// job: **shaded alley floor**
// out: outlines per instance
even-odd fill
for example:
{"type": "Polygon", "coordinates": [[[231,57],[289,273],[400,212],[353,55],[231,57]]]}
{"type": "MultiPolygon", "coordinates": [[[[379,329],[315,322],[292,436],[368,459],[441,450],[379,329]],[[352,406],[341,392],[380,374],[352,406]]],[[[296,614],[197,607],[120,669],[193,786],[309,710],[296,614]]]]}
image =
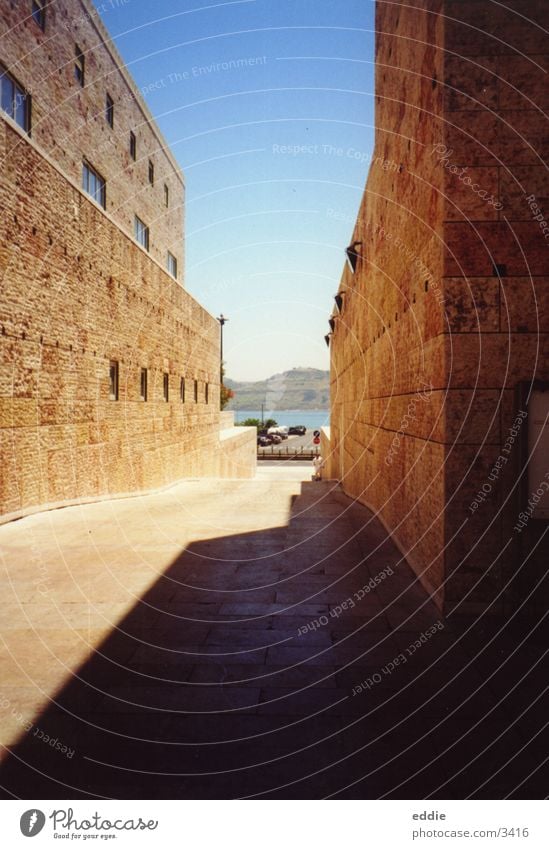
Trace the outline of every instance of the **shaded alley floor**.
{"type": "Polygon", "coordinates": [[[5,798],[404,798],[540,798],[549,794],[546,757],[547,685],[546,631],[530,622],[443,619],[373,514],[347,498],[335,482],[310,482],[310,467],[284,467],[263,465],[255,481],[189,481],[158,495],[102,503],[44,513],[0,527],[0,546],[3,560],[0,713],[3,748],[0,780],[5,798]]]}

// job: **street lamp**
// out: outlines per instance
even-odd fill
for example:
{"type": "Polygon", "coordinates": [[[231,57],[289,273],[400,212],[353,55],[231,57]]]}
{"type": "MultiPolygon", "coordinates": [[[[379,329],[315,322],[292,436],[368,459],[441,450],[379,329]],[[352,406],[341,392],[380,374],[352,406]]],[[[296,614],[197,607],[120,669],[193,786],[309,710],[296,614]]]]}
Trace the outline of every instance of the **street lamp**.
{"type": "Polygon", "coordinates": [[[229,319],[221,314],[217,319],[220,325],[220,384],[223,384],[223,329],[225,324],[229,319]]]}

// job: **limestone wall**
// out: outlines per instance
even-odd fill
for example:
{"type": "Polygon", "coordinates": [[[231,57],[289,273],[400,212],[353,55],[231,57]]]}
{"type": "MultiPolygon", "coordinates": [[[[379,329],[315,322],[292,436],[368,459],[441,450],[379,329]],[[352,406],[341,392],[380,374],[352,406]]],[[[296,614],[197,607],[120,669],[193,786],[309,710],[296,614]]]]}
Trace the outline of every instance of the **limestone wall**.
{"type": "Polygon", "coordinates": [[[378,511],[386,525],[391,527],[427,586],[434,587],[442,582],[444,522],[440,509],[444,491],[444,457],[442,409],[445,379],[444,314],[437,293],[441,286],[442,260],[440,245],[443,201],[441,194],[443,175],[428,154],[429,147],[442,139],[443,22],[437,2],[429,4],[431,14],[421,10],[420,3],[408,8],[378,3],[376,25],[378,32],[376,55],[376,143],[368,180],[354,235],[361,256],[354,274],[347,265],[339,288],[344,300],[332,340],[332,389],[331,442],[334,473],[342,479],[345,491],[378,511]],[[423,538],[417,531],[427,522],[431,531],[423,538]],[[437,284],[426,291],[425,279],[430,278],[437,284]]]}
{"type": "Polygon", "coordinates": [[[222,411],[220,414],[220,428],[225,429],[234,427],[235,414],[234,411],[222,411]]]}
{"type": "Polygon", "coordinates": [[[246,479],[255,477],[257,466],[257,432],[255,427],[239,427],[221,430],[220,436],[219,469],[218,473],[220,477],[246,479]]]}
{"type": "MultiPolygon", "coordinates": [[[[30,100],[32,138],[42,151],[48,154],[67,176],[81,186],[83,159],[87,160],[106,181],[106,209],[120,227],[133,239],[135,214],[150,228],[150,253],[165,268],[168,249],[177,259],[179,280],[183,275],[183,225],[184,191],[183,177],[177,164],[100,20],[97,10],[88,0],[58,0],[45,4],[45,31],[41,29],[31,15],[31,3],[0,3],[0,62],[27,93],[30,100]],[[75,48],[77,44],[84,56],[84,88],[75,77],[75,48]],[[114,121],[111,129],[106,117],[106,97],[108,93],[114,103],[114,121]],[[130,155],[130,130],[136,136],[136,160],[130,155]],[[149,183],[149,159],[154,163],[154,186],[149,183]],[[166,207],[164,186],[168,186],[169,198],[166,207]]],[[[27,194],[34,192],[34,174],[30,171],[23,178],[27,194]]]]}
{"type": "Polygon", "coordinates": [[[5,121],[0,119],[0,157],[5,158],[0,183],[0,291],[0,514],[18,513],[38,505],[67,502],[78,498],[157,488],[183,477],[218,474],[219,418],[219,324],[146,253],[40,153],[34,144],[5,121]],[[109,362],[119,362],[119,399],[109,400],[109,362]],[[148,369],[148,400],[140,399],[140,369],[148,369]],[[168,375],[169,400],[164,400],[164,374],[168,375]],[[185,379],[185,401],[180,397],[181,379],[185,379]]]}
{"type": "Polygon", "coordinates": [[[445,407],[447,454],[446,477],[446,541],[447,607],[464,603],[477,609],[494,600],[507,582],[509,587],[502,596],[512,608],[524,599],[519,572],[530,573],[544,546],[531,557],[527,537],[534,525],[523,536],[511,533],[523,500],[526,426],[513,441],[510,453],[502,454],[516,418],[534,379],[549,379],[549,228],[545,237],[527,198],[533,195],[549,217],[549,183],[546,164],[549,154],[547,107],[549,103],[546,79],[549,57],[546,4],[527,0],[491,9],[470,1],[446,3],[446,31],[447,46],[444,151],[433,153],[445,175],[444,250],[444,288],[448,323],[446,351],[448,392],[445,407]],[[475,509],[476,492],[490,486],[489,498],[475,509]],[[494,467],[501,455],[504,459],[494,474],[494,467]]]}
{"type": "Polygon", "coordinates": [[[332,339],[331,447],[334,470],[347,492],[376,510],[439,605],[481,607],[495,598],[517,563],[518,540],[501,552],[508,523],[520,504],[513,495],[501,509],[518,476],[518,448],[497,481],[490,502],[477,512],[469,510],[474,494],[490,473],[517,413],[520,382],[549,378],[548,311],[549,247],[526,199],[533,194],[547,209],[547,120],[539,110],[548,105],[543,73],[534,69],[548,67],[547,43],[542,29],[543,5],[535,0],[519,0],[512,9],[460,0],[415,0],[405,6],[377,3],[376,134],[375,149],[354,238],[362,243],[356,272],[346,266],[340,286],[343,304],[332,339]]]}
{"type": "Polygon", "coordinates": [[[338,476],[334,472],[335,464],[333,460],[333,455],[331,443],[330,427],[321,427],[321,440],[320,453],[324,463],[322,474],[324,479],[331,479],[338,476]]]}

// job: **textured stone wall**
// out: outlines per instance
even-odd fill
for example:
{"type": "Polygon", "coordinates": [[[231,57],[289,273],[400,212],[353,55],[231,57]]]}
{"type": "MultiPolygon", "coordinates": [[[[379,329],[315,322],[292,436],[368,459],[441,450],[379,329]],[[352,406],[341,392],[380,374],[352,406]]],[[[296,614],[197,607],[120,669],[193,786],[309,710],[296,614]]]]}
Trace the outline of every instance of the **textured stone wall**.
{"type": "Polygon", "coordinates": [[[441,194],[443,175],[429,155],[429,148],[443,138],[443,23],[439,3],[430,3],[433,14],[423,12],[417,3],[412,9],[380,3],[377,8],[376,137],[372,164],[353,239],[362,242],[356,273],[346,267],[342,281],[343,304],[332,339],[332,407],[331,424],[332,468],[350,494],[377,510],[386,525],[392,528],[414,567],[423,572],[426,585],[434,587],[442,581],[444,522],[439,510],[444,491],[444,447],[442,416],[445,359],[443,309],[433,287],[425,292],[425,279],[428,274],[440,284],[442,269],[440,238],[443,202],[441,194]],[[417,532],[429,515],[431,532],[423,537],[417,532]],[[434,387],[424,402],[425,388],[434,387]]]}
{"type": "MultiPolygon", "coordinates": [[[[106,181],[107,211],[127,234],[134,236],[134,215],[138,215],[150,228],[150,253],[165,268],[168,250],[178,259],[178,278],[183,278],[183,221],[184,187],[182,174],[168,148],[101,22],[94,6],[86,0],[57,0],[46,4],[46,24],[44,33],[30,14],[31,2],[0,3],[0,62],[31,96],[32,136],[37,145],[57,163],[68,177],[81,186],[83,159],[87,159],[106,181]],[[81,87],[74,75],[75,43],[85,55],[85,88],[81,87]],[[114,125],[112,130],[106,119],[106,96],[108,92],[114,103],[114,125]],[[137,143],[137,161],[130,157],[129,132],[135,132],[137,143]],[[148,178],[149,158],[155,163],[155,183],[150,186],[148,178]],[[169,206],[165,207],[164,184],[169,187],[169,206]]],[[[33,173],[24,176],[28,194],[34,191],[33,173]]]]}
{"type": "Polygon", "coordinates": [[[446,24],[447,57],[445,71],[447,85],[444,142],[451,165],[460,166],[457,174],[445,165],[444,282],[448,318],[446,432],[448,448],[446,486],[449,507],[446,518],[447,605],[452,608],[468,593],[469,604],[480,606],[492,601],[507,582],[513,580],[506,595],[512,600],[525,574],[536,570],[535,560],[543,555],[543,545],[530,560],[528,534],[536,535],[535,522],[524,535],[512,533],[523,500],[521,470],[528,457],[520,451],[526,428],[514,439],[510,453],[501,454],[525,400],[518,398],[521,382],[530,387],[534,378],[549,379],[549,238],[545,238],[526,198],[533,194],[549,215],[547,166],[549,147],[548,99],[546,75],[549,64],[549,46],[546,34],[548,4],[535,0],[521,0],[493,10],[472,2],[446,2],[446,15],[457,20],[446,24]],[[461,167],[465,165],[479,187],[475,192],[461,178],[461,167]],[[486,501],[474,507],[477,492],[490,487],[486,501]],[[485,191],[497,199],[500,208],[477,195],[485,191]]]}
{"type": "Polygon", "coordinates": [[[220,413],[220,428],[223,429],[233,428],[234,426],[235,415],[234,411],[227,411],[225,410],[220,413]]]}
{"type": "Polygon", "coordinates": [[[37,148],[7,122],[0,119],[0,157],[5,157],[0,183],[0,288],[0,514],[19,513],[35,506],[160,487],[182,477],[218,474],[219,466],[219,324],[156,263],[114,224],[102,211],[40,154],[37,148]],[[119,361],[119,401],[109,400],[109,361],[119,361]],[[140,399],[140,368],[148,368],[148,401],[140,399]],[[163,399],[163,373],[169,374],[169,401],[163,399]],[[180,378],[185,377],[185,402],[180,399],[180,378]],[[205,384],[209,384],[208,404],[205,399],[205,384]],[[194,380],[197,384],[197,402],[194,398],[194,380]]]}
{"type": "Polygon", "coordinates": [[[183,275],[183,177],[101,23],[94,7],[85,0],[63,0],[47,5],[44,33],[30,14],[30,3],[0,5],[0,61],[31,99],[31,138],[0,112],[0,206],[2,210],[0,245],[0,515],[5,519],[47,506],[159,488],[180,478],[218,475],[251,476],[255,462],[255,439],[230,441],[230,462],[220,449],[219,376],[219,325],[165,270],[168,249],[178,260],[178,280],[183,275]],[[81,188],[82,164],[85,159],[106,179],[106,213],[81,188]],[[149,253],[133,239],[135,213],[151,228],[149,253]],[[74,76],[75,42],[85,54],[85,87],[81,87],[74,76]],[[119,363],[118,400],[110,399],[109,372],[111,360],[119,363]],[[114,102],[114,128],[110,128],[104,112],[107,92],[114,102]],[[141,397],[141,369],[147,369],[147,401],[141,397]],[[130,156],[130,129],[136,135],[137,161],[130,156]],[[149,183],[149,158],[155,163],[154,186],[149,183]],[[168,400],[164,396],[164,375],[168,375],[168,400]],[[169,189],[168,207],[163,186],[169,189]]]}
{"type": "Polygon", "coordinates": [[[321,427],[321,436],[320,453],[324,463],[322,474],[324,479],[332,479],[338,476],[334,470],[337,467],[334,461],[334,455],[331,449],[331,436],[330,427],[321,427]]]}
{"type": "Polygon", "coordinates": [[[220,434],[219,469],[219,476],[225,478],[249,479],[255,477],[257,465],[257,431],[255,427],[245,427],[239,426],[222,430],[220,434]]]}
{"type": "Polygon", "coordinates": [[[475,494],[491,473],[519,410],[518,389],[521,382],[549,378],[548,311],[549,244],[526,199],[533,194],[547,212],[547,120],[540,110],[548,106],[543,70],[549,62],[543,30],[544,3],[520,0],[510,9],[475,2],[416,0],[403,5],[377,3],[376,138],[374,154],[354,238],[362,242],[356,271],[345,268],[340,288],[344,300],[332,339],[331,461],[347,492],[377,510],[417,573],[441,606],[473,609],[493,601],[520,561],[522,541],[505,542],[510,519],[521,509],[515,493],[509,497],[519,472],[519,440],[494,480],[490,499],[479,508],[470,510],[475,494]]]}

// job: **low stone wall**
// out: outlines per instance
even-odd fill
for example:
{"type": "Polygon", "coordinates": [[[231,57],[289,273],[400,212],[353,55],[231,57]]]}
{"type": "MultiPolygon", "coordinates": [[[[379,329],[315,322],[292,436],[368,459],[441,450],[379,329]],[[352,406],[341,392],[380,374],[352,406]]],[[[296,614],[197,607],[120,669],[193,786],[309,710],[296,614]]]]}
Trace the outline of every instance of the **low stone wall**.
{"type": "Polygon", "coordinates": [[[255,427],[226,428],[220,432],[220,443],[218,476],[225,478],[232,478],[249,479],[255,477],[257,465],[257,443],[255,427]]]}
{"type": "Polygon", "coordinates": [[[331,479],[336,477],[334,467],[332,452],[330,433],[330,427],[322,427],[321,430],[321,446],[320,444],[321,455],[324,461],[323,476],[326,479],[331,479]]]}
{"type": "Polygon", "coordinates": [[[234,426],[234,421],[235,415],[234,411],[222,411],[220,414],[220,429],[223,430],[234,426]]]}

